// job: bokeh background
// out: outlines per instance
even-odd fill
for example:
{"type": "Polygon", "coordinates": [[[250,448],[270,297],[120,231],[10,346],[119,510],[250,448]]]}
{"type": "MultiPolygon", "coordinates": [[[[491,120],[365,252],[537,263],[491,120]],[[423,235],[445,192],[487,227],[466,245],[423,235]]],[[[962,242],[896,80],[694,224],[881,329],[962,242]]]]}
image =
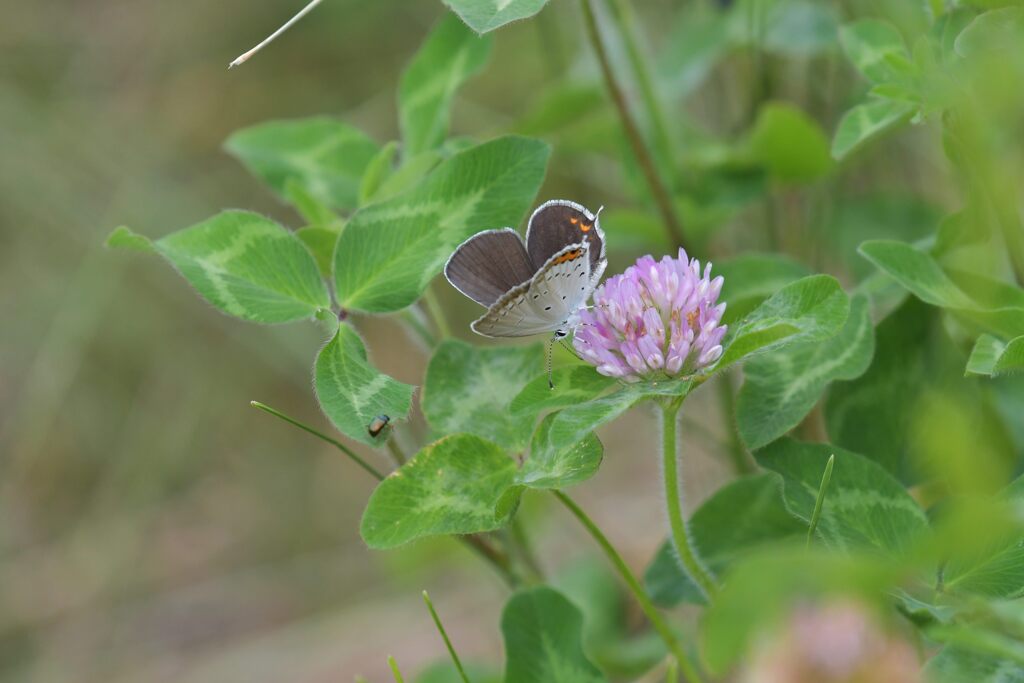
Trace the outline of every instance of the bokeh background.
{"type": "MultiPolygon", "coordinates": [[[[418,593],[428,588],[463,658],[501,661],[498,616],[506,591],[499,579],[457,543],[443,539],[388,553],[370,553],[358,537],[358,519],[373,482],[328,446],[249,407],[254,398],[328,430],[311,391],[311,363],[325,333],[314,325],[263,328],[226,318],[201,301],[160,261],[107,251],[101,243],[121,223],[154,237],[198,222],[224,208],[251,208],[298,228],[299,220],[220,148],[230,132],[262,120],[336,114],[383,142],[398,138],[394,99],[401,70],[445,10],[438,0],[331,0],[249,63],[229,73],[226,64],[289,18],[304,2],[229,0],[57,0],[5,7],[0,33],[0,680],[29,682],[206,681],[387,681],[386,656],[393,653],[410,675],[445,654],[418,593]]],[[[886,16],[911,29],[923,23],[920,2],[823,2],[783,39],[761,30],[755,50],[731,44],[680,19],[697,5],[716,12],[719,2],[647,0],[636,3],[667,106],[669,127],[686,150],[684,218],[709,254],[775,248],[848,283],[871,268],[851,255],[860,240],[882,235],[910,241],[927,233],[958,202],[934,127],[917,126],[864,153],[854,169],[810,184],[780,185],[737,149],[764,102],[775,99],[798,104],[830,135],[840,114],[865,91],[836,47],[835,24],[855,15],[886,16]]],[[[608,209],[613,274],[641,252],[663,247],[581,29],[576,2],[553,0],[538,18],[499,30],[489,66],[458,95],[453,132],[482,138],[511,130],[545,137],[556,149],[541,198],[566,197],[608,209]]],[[[654,417],[640,411],[601,431],[607,457],[600,473],[575,494],[636,568],[644,567],[662,538],[664,524],[653,445],[654,417]]],[[[603,581],[603,560],[565,514],[534,495],[523,504],[543,564],[568,589],[603,581]]],[[[687,505],[691,508],[733,474],[718,445],[725,439],[711,390],[687,411],[687,505]]],[[[428,355],[392,319],[359,320],[377,366],[404,382],[419,384],[428,355]]],[[[436,288],[463,338],[476,311],[447,287],[436,288]]],[[[804,432],[821,435],[813,420],[804,432]]]]}

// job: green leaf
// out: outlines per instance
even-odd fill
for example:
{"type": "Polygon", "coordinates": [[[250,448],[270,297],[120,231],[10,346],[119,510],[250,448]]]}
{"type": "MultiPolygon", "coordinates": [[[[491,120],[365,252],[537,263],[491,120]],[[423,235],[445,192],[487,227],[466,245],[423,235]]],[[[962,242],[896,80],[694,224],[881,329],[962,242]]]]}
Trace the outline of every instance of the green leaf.
{"type": "Polygon", "coordinates": [[[492,40],[476,35],[454,16],[446,15],[430,35],[403,73],[398,94],[399,117],[405,154],[411,156],[439,147],[447,135],[452,101],[457,89],[484,66],[490,54],[492,40]]]}
{"type": "MultiPolygon", "coordinates": [[[[415,678],[415,683],[464,683],[464,679],[450,659],[445,659],[429,666],[415,678]]],[[[466,673],[472,683],[502,683],[501,672],[497,670],[491,665],[477,664],[469,662],[462,662],[466,673]]]]}
{"type": "Polygon", "coordinates": [[[290,180],[320,201],[338,210],[346,211],[356,208],[359,185],[365,169],[378,150],[378,145],[361,131],[341,121],[326,116],[305,119],[267,122],[238,131],[227,140],[225,147],[255,175],[263,180],[285,200],[289,199],[286,189],[290,180]]]}
{"type": "Polygon", "coordinates": [[[512,482],[516,468],[515,462],[497,445],[473,435],[457,434],[445,437],[423,448],[407,463],[384,479],[371,495],[362,519],[360,532],[367,545],[376,549],[392,548],[420,538],[449,534],[468,534],[494,530],[504,525],[508,518],[495,514],[496,502],[512,482]]]}
{"type": "Polygon", "coordinates": [[[724,262],[715,263],[714,274],[722,276],[724,280],[719,300],[727,302],[727,308],[723,318],[724,323],[731,325],[745,317],[766,299],[782,287],[810,274],[806,267],[782,255],[765,253],[747,253],[724,262]]]}
{"type": "Polygon", "coordinates": [[[287,201],[291,204],[307,223],[309,227],[317,227],[331,230],[337,233],[344,223],[332,209],[319,199],[311,194],[305,187],[293,178],[289,178],[285,184],[284,194],[287,201]]]}
{"type": "MultiPolygon", "coordinates": [[[[313,317],[319,310],[330,306],[329,294],[320,276],[314,259],[296,236],[269,219],[251,212],[226,211],[199,224],[168,235],[151,243],[151,247],[173,265],[204,299],[223,312],[247,320],[263,323],[280,323],[313,317]]],[[[147,239],[120,227],[108,240],[108,244],[146,250],[147,239]]]]}
{"type": "Polygon", "coordinates": [[[851,301],[851,311],[844,327],[834,338],[825,341],[794,344],[753,359],[744,366],[745,381],[738,395],[736,416],[739,433],[748,448],[755,449],[768,444],[798,425],[816,404],[828,384],[834,380],[852,380],[867,371],[874,351],[874,334],[867,300],[860,295],[851,301]]]}
{"type": "Polygon", "coordinates": [[[306,247],[314,257],[319,271],[322,277],[330,278],[334,251],[339,235],[338,231],[328,228],[313,226],[308,226],[297,230],[294,234],[306,247]]]}
{"type": "Polygon", "coordinates": [[[1018,599],[1024,596],[1024,538],[1018,510],[1024,509],[1024,477],[1019,477],[1002,491],[994,502],[1005,505],[1006,509],[991,507],[985,510],[985,522],[981,525],[970,523],[971,543],[975,548],[964,548],[961,543],[943,569],[944,590],[980,595],[990,598],[1018,599]],[[999,517],[989,516],[994,512],[999,517]]]}
{"type": "MultiPolygon", "coordinates": [[[[689,522],[689,530],[703,560],[714,574],[720,576],[741,556],[764,544],[799,536],[806,533],[806,526],[792,516],[784,505],[777,476],[766,473],[740,479],[723,486],[694,512],[689,522]]],[[[671,607],[683,602],[699,604],[707,603],[702,593],[681,569],[670,541],[666,541],[661,546],[645,573],[644,580],[652,599],[661,606],[671,607]]]]}
{"type": "Polygon", "coordinates": [[[883,466],[892,474],[905,480],[910,475],[907,457],[914,400],[925,390],[925,380],[930,371],[925,362],[925,347],[932,334],[931,320],[934,316],[928,308],[915,299],[908,299],[904,305],[889,314],[876,328],[876,347],[873,359],[867,371],[855,381],[834,383],[825,406],[827,430],[831,443],[862,454],[883,466]]]}
{"type": "Polygon", "coordinates": [[[450,9],[459,15],[468,26],[478,33],[482,34],[496,29],[508,23],[533,16],[541,10],[548,0],[442,0],[450,9]]]}
{"type": "Polygon", "coordinates": [[[721,370],[754,354],[764,352],[788,343],[825,340],[833,336],[842,328],[849,313],[850,305],[848,298],[834,278],[824,275],[814,275],[796,281],[779,290],[739,323],[731,327],[724,343],[726,349],[715,371],[721,370]]]}
{"type": "Polygon", "coordinates": [[[358,194],[358,205],[363,206],[372,202],[375,198],[381,187],[394,172],[394,162],[399,149],[399,144],[394,140],[383,146],[368,164],[361,179],[358,194]]]}
{"type": "Polygon", "coordinates": [[[112,231],[105,241],[105,245],[109,248],[145,252],[154,252],[155,248],[153,244],[148,238],[133,231],[129,228],[125,226],[119,226],[112,231]]]}
{"type": "Polygon", "coordinates": [[[1024,683],[1024,666],[1002,657],[978,653],[962,647],[947,646],[929,661],[925,669],[929,680],[935,683],[1017,683],[1024,683]]]}
{"type": "Polygon", "coordinates": [[[511,413],[530,416],[531,422],[542,412],[584,403],[592,400],[619,384],[616,379],[600,375],[593,366],[580,364],[556,369],[552,372],[551,381],[554,386],[550,387],[547,373],[537,376],[528,383],[510,403],[511,413]]]}
{"type": "Polygon", "coordinates": [[[782,476],[784,486],[783,494],[787,509],[809,525],[812,516],[823,470],[830,455],[835,454],[836,458],[829,488],[823,504],[816,535],[829,546],[842,550],[867,549],[902,555],[927,532],[928,526],[924,513],[905,488],[879,465],[857,454],[826,444],[805,443],[783,438],[755,453],[758,463],[782,476]]]}
{"type": "Polygon", "coordinates": [[[431,426],[440,433],[466,432],[482,436],[509,450],[520,450],[525,446],[533,425],[533,417],[510,411],[510,403],[524,385],[542,369],[543,351],[541,345],[488,347],[476,347],[461,341],[449,339],[437,347],[427,369],[421,403],[424,414],[431,426]]]}
{"type": "Polygon", "coordinates": [[[809,182],[824,176],[831,168],[833,164],[829,149],[829,142],[818,123],[797,107],[786,103],[775,102],[763,105],[759,111],[749,142],[753,158],[779,180],[786,182],[809,182]]]}
{"type": "Polygon", "coordinates": [[[874,100],[854,106],[845,113],[839,123],[833,139],[831,151],[833,157],[838,160],[844,159],[853,151],[869,140],[896,126],[909,120],[917,108],[909,103],[891,100],[874,100]]]}
{"type": "Polygon", "coordinates": [[[369,434],[368,427],[373,418],[379,415],[387,415],[393,420],[405,418],[409,410],[414,387],[397,381],[379,372],[369,364],[365,347],[357,332],[350,325],[341,323],[336,334],[319,353],[315,362],[314,387],[322,409],[340,431],[353,439],[376,446],[381,442],[369,434]]]}
{"type": "MultiPolygon", "coordinates": [[[[876,240],[863,243],[859,250],[863,256],[913,294],[926,303],[948,309],[961,318],[974,322],[986,330],[1008,337],[1024,336],[1024,297],[1016,297],[1007,301],[1007,292],[1000,292],[995,300],[984,303],[976,301],[951,279],[934,258],[906,243],[886,240],[876,240]]],[[[1002,287],[1013,293],[1020,290],[1002,287]]]]}
{"type": "Polygon", "coordinates": [[[383,180],[373,195],[373,202],[381,202],[401,194],[414,187],[441,162],[444,156],[440,150],[431,150],[412,157],[403,157],[402,164],[383,180]]]}
{"type": "Polygon", "coordinates": [[[1019,47],[1022,34],[1024,34],[1024,14],[1019,7],[1007,7],[990,11],[979,15],[960,33],[955,42],[955,52],[961,56],[969,58],[999,50],[1013,50],[1019,47]]]}
{"type": "Polygon", "coordinates": [[[866,19],[842,26],[840,30],[840,41],[849,60],[867,79],[878,84],[892,80],[896,76],[892,64],[893,59],[909,60],[909,54],[904,39],[896,27],[886,22],[870,19],[866,19]]]}
{"type": "Polygon", "coordinates": [[[533,442],[531,456],[548,460],[557,460],[562,452],[571,448],[585,439],[598,427],[613,420],[641,401],[657,396],[681,396],[686,394],[692,386],[692,381],[666,381],[658,383],[639,383],[626,385],[615,392],[587,402],[572,405],[551,416],[545,440],[533,442]]]}
{"type": "Polygon", "coordinates": [[[1024,336],[1017,337],[1006,343],[991,335],[984,334],[976,341],[967,364],[966,374],[993,376],[1024,370],[1024,336]]]}
{"type": "Polygon", "coordinates": [[[387,312],[402,309],[416,301],[456,247],[477,231],[517,224],[532,203],[543,178],[550,151],[548,146],[540,141],[510,136],[497,139],[456,154],[442,163],[421,183],[405,194],[363,208],[354,215],[342,234],[336,251],[334,272],[337,296],[342,307],[369,312],[387,312]]]}
{"type": "Polygon", "coordinates": [[[544,419],[536,430],[531,443],[530,455],[525,461],[516,476],[516,484],[536,489],[561,489],[584,481],[597,472],[603,457],[603,446],[593,433],[588,434],[578,441],[560,448],[552,446],[550,440],[551,428],[557,414],[551,414],[544,419]]]}
{"type": "Polygon", "coordinates": [[[510,598],[502,612],[501,625],[506,655],[505,683],[599,683],[607,680],[587,658],[582,647],[583,617],[579,610],[563,596],[552,588],[541,586],[518,591],[510,598]]]}

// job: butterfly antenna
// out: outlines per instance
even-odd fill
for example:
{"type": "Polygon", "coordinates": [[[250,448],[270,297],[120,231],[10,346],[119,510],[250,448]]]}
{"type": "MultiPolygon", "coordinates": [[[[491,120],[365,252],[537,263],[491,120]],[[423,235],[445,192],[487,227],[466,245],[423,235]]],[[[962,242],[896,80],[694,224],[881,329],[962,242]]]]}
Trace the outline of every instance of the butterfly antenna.
{"type": "Polygon", "coordinates": [[[548,339],[547,348],[547,355],[546,362],[548,379],[549,389],[554,390],[552,356],[554,338],[548,339]]]}

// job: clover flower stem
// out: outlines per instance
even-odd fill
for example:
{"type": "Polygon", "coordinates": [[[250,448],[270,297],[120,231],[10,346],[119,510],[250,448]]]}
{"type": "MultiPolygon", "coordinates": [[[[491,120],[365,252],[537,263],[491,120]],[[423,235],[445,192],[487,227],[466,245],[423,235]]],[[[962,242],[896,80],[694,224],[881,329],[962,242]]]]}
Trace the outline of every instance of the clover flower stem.
{"type": "Polygon", "coordinates": [[[717,587],[713,578],[703,564],[690,539],[686,521],[683,515],[676,438],[679,400],[662,405],[663,417],[663,472],[667,510],[670,526],[672,543],[683,570],[709,600],[713,599],[717,587]]]}
{"type": "Polygon", "coordinates": [[[682,226],[665,183],[659,174],[656,166],[629,108],[626,97],[616,78],[597,23],[592,0],[581,0],[581,8],[588,39],[598,59],[605,84],[617,111],[628,140],[657,206],[670,239],[677,246],[686,247],[682,226]]]}
{"type": "Polygon", "coordinates": [[[470,683],[469,679],[457,654],[432,603],[428,593],[424,590],[422,594],[425,603],[438,630],[441,635],[452,660],[461,678],[464,683],[470,683]]]}
{"type": "Polygon", "coordinates": [[[451,329],[447,322],[444,312],[436,295],[429,285],[423,294],[423,299],[438,335],[443,339],[452,337],[451,329]]]}
{"type": "Polygon", "coordinates": [[[569,496],[558,490],[552,490],[553,494],[577,519],[600,546],[633,594],[643,612],[675,658],[690,683],[701,683],[702,680],[688,654],[665,619],[657,609],[640,582],[621,556],[596,524],[569,496]]]}

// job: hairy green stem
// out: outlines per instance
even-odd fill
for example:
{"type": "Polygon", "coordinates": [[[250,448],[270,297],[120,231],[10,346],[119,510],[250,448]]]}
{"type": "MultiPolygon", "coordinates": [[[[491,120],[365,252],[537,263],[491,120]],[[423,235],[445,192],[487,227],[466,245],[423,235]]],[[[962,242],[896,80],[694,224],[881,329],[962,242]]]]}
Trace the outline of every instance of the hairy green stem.
{"type": "Polygon", "coordinates": [[[709,600],[713,598],[716,591],[716,583],[701,561],[691,541],[683,513],[676,441],[677,421],[679,402],[662,405],[663,417],[663,473],[667,510],[670,526],[672,543],[683,570],[709,600]]]}
{"type": "Polygon", "coordinates": [[[673,655],[689,681],[698,683],[702,680],[689,656],[664,618],[656,608],[640,582],[618,552],[600,529],[576,503],[564,493],[558,490],[551,491],[556,497],[577,519],[587,530],[608,557],[634,596],[644,613],[673,655]]]}
{"type": "Polygon", "coordinates": [[[464,683],[469,683],[469,679],[455,650],[431,601],[428,593],[424,590],[422,594],[424,601],[439,632],[442,637],[451,658],[461,678],[464,683]]]}
{"type": "Polygon", "coordinates": [[[619,30],[633,74],[645,104],[651,128],[655,151],[660,150],[659,158],[661,158],[663,167],[673,176],[675,160],[673,154],[675,147],[669,134],[662,104],[657,95],[647,59],[637,40],[636,22],[633,10],[628,0],[607,0],[613,19],[618,26],[619,30]]]}
{"type": "Polygon", "coordinates": [[[392,672],[393,677],[396,683],[404,683],[404,679],[398,666],[397,662],[394,657],[389,655],[387,660],[392,672]]]}
{"type": "Polygon", "coordinates": [[[593,50],[597,56],[606,87],[616,109],[630,145],[657,206],[670,239],[676,246],[685,246],[684,234],[669,192],[659,173],[651,155],[631,113],[624,93],[615,76],[610,59],[601,36],[593,6],[593,0],[581,0],[581,7],[586,31],[593,50]]]}

